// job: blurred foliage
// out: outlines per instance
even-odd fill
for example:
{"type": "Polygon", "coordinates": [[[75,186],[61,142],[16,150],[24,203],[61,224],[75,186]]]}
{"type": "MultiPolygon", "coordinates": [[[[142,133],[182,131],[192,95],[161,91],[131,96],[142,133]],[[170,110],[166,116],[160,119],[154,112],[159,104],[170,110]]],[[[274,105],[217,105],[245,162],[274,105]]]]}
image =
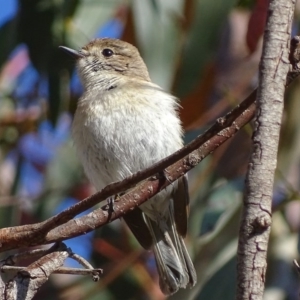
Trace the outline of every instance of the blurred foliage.
{"type": "MultiPolygon", "coordinates": [[[[94,37],[120,38],[137,45],[149,69],[152,80],[181,99],[181,118],[186,131],[185,142],[203,132],[212,122],[242,100],[256,85],[267,0],[216,1],[200,0],[36,0],[1,0],[0,20],[0,225],[4,227],[35,222],[42,220],[95,192],[85,178],[71,143],[70,130],[72,116],[82,89],[74,68],[74,62],[58,50],[59,44],[78,49],[94,37]]],[[[191,202],[189,234],[186,240],[198,273],[198,282],[194,289],[181,290],[170,299],[233,299],[235,291],[235,257],[244,178],[251,146],[252,124],[249,124],[233,139],[222,146],[189,174],[191,202]]],[[[73,251],[86,257],[93,265],[104,269],[103,278],[97,283],[86,277],[54,275],[38,294],[37,299],[165,299],[158,287],[156,269],[152,253],[144,251],[121,221],[116,221],[87,236],[67,241],[73,251]]],[[[292,259],[298,258],[300,225],[299,184],[300,149],[298,108],[299,86],[296,81],[287,92],[286,105],[274,195],[274,217],[269,254],[266,299],[298,299],[297,277],[292,269],[292,259]]],[[[294,32],[299,28],[295,20],[294,32]]]]}

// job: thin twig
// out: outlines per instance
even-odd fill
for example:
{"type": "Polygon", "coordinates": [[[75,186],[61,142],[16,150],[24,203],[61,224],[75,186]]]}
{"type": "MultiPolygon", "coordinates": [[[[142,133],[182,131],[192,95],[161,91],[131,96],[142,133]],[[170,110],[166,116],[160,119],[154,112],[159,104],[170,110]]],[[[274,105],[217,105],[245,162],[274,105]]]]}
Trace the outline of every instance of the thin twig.
{"type": "MultiPolygon", "coordinates": [[[[94,269],[92,265],[85,259],[79,255],[72,252],[69,254],[69,258],[71,258],[78,262],[81,265],[88,270],[92,271],[91,273],[93,276],[93,281],[97,282],[100,278],[100,276],[103,272],[103,270],[101,269],[94,269]]],[[[77,269],[80,270],[82,269],[77,269]]],[[[79,273],[78,275],[80,275],[79,273]]],[[[84,275],[83,273],[82,275],[84,275]]]]}
{"type": "MultiPolygon", "coordinates": [[[[94,281],[98,281],[100,279],[100,275],[104,274],[102,269],[89,269],[75,268],[61,267],[52,272],[52,274],[62,274],[81,275],[92,275],[94,281]]],[[[25,271],[23,270],[27,267],[17,266],[9,266],[5,265],[0,268],[1,272],[14,272],[25,271]]]]}
{"type": "Polygon", "coordinates": [[[73,259],[83,266],[86,269],[78,268],[73,268],[59,267],[51,273],[60,274],[87,275],[92,275],[93,281],[98,281],[103,271],[102,269],[94,269],[92,265],[89,262],[79,255],[74,253],[72,250],[63,243],[55,243],[53,246],[47,249],[37,249],[26,251],[12,255],[1,261],[0,271],[5,272],[19,272],[27,270],[27,267],[21,266],[13,266],[18,262],[30,258],[30,259],[39,257],[41,261],[45,261],[50,254],[54,253],[55,256],[61,252],[68,252],[68,257],[73,259]]]}

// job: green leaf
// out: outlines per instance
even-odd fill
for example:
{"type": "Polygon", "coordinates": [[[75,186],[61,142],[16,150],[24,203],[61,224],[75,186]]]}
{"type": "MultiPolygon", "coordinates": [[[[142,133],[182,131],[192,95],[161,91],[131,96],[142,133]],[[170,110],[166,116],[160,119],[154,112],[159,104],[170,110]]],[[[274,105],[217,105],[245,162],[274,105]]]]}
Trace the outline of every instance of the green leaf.
{"type": "MultiPolygon", "coordinates": [[[[236,254],[238,229],[240,220],[241,206],[241,202],[238,202],[226,211],[220,218],[214,231],[201,237],[198,244],[199,248],[194,261],[195,268],[197,272],[198,278],[196,286],[192,289],[180,290],[174,295],[169,298],[174,300],[185,299],[194,299],[199,293],[208,280],[236,254]]],[[[211,299],[208,296],[202,299],[211,299]]]]}
{"type": "Polygon", "coordinates": [[[155,6],[152,1],[144,0],[136,0],[132,2],[133,15],[138,44],[142,55],[148,68],[152,81],[158,84],[165,89],[169,90],[171,86],[173,78],[180,47],[179,29],[177,20],[182,13],[183,5],[183,0],[157,0],[155,6]]]}
{"type": "Polygon", "coordinates": [[[220,35],[229,13],[232,8],[235,4],[237,0],[230,0],[226,1],[220,0],[198,0],[196,7],[195,18],[189,33],[188,34],[182,59],[182,66],[179,72],[175,94],[181,97],[185,95],[194,88],[200,77],[204,76],[203,71],[207,63],[211,62],[215,56],[219,46],[220,35]]]}
{"type": "MultiPolygon", "coordinates": [[[[232,258],[216,272],[203,288],[199,294],[195,298],[195,300],[199,299],[200,300],[204,299],[217,300],[221,299],[224,300],[230,300],[234,299],[235,295],[236,285],[236,256],[232,258]],[[230,274],[230,276],[227,275],[230,274]]],[[[236,251],[236,243],[232,246],[234,246],[234,254],[236,251]]]]}
{"type": "Polygon", "coordinates": [[[86,1],[81,1],[72,19],[66,20],[67,24],[66,28],[67,36],[67,44],[71,47],[77,49],[81,47],[93,39],[96,33],[103,24],[113,17],[114,13],[116,10],[117,6],[124,2],[120,0],[112,0],[108,1],[104,0],[84,0],[86,1]]]}

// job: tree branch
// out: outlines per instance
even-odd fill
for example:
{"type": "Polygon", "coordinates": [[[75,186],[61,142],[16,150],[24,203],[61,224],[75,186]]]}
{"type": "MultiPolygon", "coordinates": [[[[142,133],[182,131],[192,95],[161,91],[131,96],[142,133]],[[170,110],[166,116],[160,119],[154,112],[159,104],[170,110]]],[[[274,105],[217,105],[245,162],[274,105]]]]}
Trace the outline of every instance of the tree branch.
{"type": "Polygon", "coordinates": [[[48,278],[54,271],[62,266],[65,260],[69,255],[68,250],[64,244],[61,244],[56,250],[44,256],[28,266],[19,271],[14,278],[8,281],[5,286],[5,290],[3,291],[4,297],[1,299],[14,300],[27,300],[32,299],[38,290],[48,279],[48,278]]]}
{"type": "Polygon", "coordinates": [[[271,0],[269,5],[268,16],[264,39],[263,50],[259,73],[259,84],[257,95],[256,127],[253,137],[253,151],[250,160],[246,177],[246,183],[244,195],[244,206],[240,228],[238,248],[238,263],[237,267],[238,277],[236,299],[262,299],[264,290],[266,267],[267,267],[266,258],[269,235],[271,227],[272,203],[272,197],[280,130],[283,108],[285,85],[289,67],[289,43],[295,4],[295,0],[271,0]]]}
{"type": "Polygon", "coordinates": [[[138,206],[146,201],[190,170],[232,136],[253,118],[255,110],[254,104],[256,92],[255,90],[249,97],[224,117],[217,120],[215,124],[202,135],[197,138],[178,151],[149,168],[133,175],[120,182],[110,184],[101,191],[81,201],[53,217],[43,222],[35,224],[8,228],[4,228],[0,230],[0,240],[1,242],[0,251],[4,251],[22,246],[32,246],[64,240],[90,231],[105,224],[123,216],[127,212],[138,206]],[[165,169],[168,177],[166,181],[159,178],[151,178],[143,182],[118,199],[114,206],[114,212],[110,213],[107,206],[102,207],[85,216],[79,218],[73,219],[76,215],[88,209],[111,196],[133,187],[137,183],[165,169]]]}
{"type": "Polygon", "coordinates": [[[100,278],[100,276],[103,272],[102,269],[95,269],[83,258],[75,253],[63,243],[57,243],[48,249],[34,250],[27,251],[22,253],[13,255],[2,261],[1,264],[0,271],[4,273],[7,272],[17,272],[16,276],[4,284],[0,277],[0,291],[1,299],[7,299],[16,300],[14,299],[27,300],[32,299],[38,290],[48,279],[52,273],[59,274],[86,275],[92,276],[93,280],[97,282],[100,278]],[[81,264],[84,268],[70,268],[62,267],[66,258],[68,257],[74,259],[81,264]],[[40,258],[27,267],[23,267],[13,266],[16,262],[26,258],[35,258],[38,257],[40,258]]]}
{"type": "MultiPolygon", "coordinates": [[[[92,269],[72,268],[64,267],[60,267],[56,269],[50,274],[60,274],[75,275],[92,276],[94,281],[99,281],[100,277],[99,275],[103,273],[103,269],[92,269]],[[94,274],[99,273],[97,276],[94,274]]],[[[6,266],[6,265],[1,267],[1,272],[5,273],[6,272],[21,272],[25,270],[26,269],[25,267],[15,266],[6,266]]]]}

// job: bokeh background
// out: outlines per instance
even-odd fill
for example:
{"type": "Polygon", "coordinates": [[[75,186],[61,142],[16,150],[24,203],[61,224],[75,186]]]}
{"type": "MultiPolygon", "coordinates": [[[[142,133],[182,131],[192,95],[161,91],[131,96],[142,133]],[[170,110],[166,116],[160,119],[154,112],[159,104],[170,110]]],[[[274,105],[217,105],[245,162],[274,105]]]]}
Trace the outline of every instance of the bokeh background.
{"type": "MultiPolygon", "coordinates": [[[[186,131],[185,142],[189,142],[222,115],[241,101],[256,87],[263,32],[268,2],[263,0],[72,0],[0,0],[0,226],[5,227],[42,221],[91,194],[94,190],[85,177],[72,145],[70,130],[73,115],[82,90],[72,59],[60,51],[57,46],[62,45],[78,49],[95,37],[121,38],[137,46],[149,69],[152,80],[181,99],[181,118],[186,131]]],[[[252,123],[239,132],[235,138],[227,142],[189,174],[191,202],[189,233],[186,241],[198,273],[198,282],[195,288],[179,291],[171,299],[234,299],[236,276],[236,248],[244,179],[251,147],[252,123]]],[[[89,260],[93,265],[104,269],[103,278],[96,284],[91,278],[66,275],[52,275],[34,299],[105,299],[165,299],[157,285],[158,280],[153,254],[142,249],[122,221],[118,220],[87,235],[67,241],[72,250],[89,260]]],[[[299,203],[300,129],[300,86],[297,80],[287,91],[273,203],[274,215],[268,255],[268,266],[265,299],[280,300],[299,299],[299,279],[291,261],[299,256],[300,207],[299,203]]],[[[294,35],[299,31],[299,7],[297,7],[293,29],[294,35]]],[[[76,263],[68,260],[66,265],[77,267],[76,263]]]]}

